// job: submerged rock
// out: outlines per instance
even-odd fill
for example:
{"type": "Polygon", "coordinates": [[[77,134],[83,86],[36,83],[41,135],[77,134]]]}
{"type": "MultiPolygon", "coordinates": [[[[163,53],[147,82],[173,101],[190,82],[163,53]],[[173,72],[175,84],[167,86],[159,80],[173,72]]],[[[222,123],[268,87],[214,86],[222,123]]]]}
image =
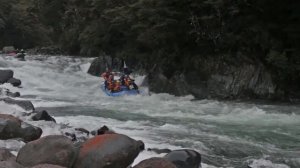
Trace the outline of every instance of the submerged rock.
{"type": "Polygon", "coordinates": [[[133,167],[134,168],[177,168],[173,163],[163,158],[149,158],[151,159],[147,159],[140,162],[140,163],[133,167]]]}
{"type": "Polygon", "coordinates": [[[58,135],[50,135],[52,136],[47,136],[39,139],[35,141],[27,143],[23,148],[21,148],[18,154],[17,158],[17,162],[25,166],[35,166],[39,164],[52,164],[67,167],[71,167],[75,159],[76,155],[76,150],[71,140],[64,136],[58,135]]]}
{"type": "Polygon", "coordinates": [[[168,160],[174,164],[178,168],[199,168],[199,167],[201,164],[201,155],[197,152],[193,150],[183,149],[185,150],[175,150],[166,155],[164,158],[168,160]]]}
{"type": "Polygon", "coordinates": [[[90,139],[82,144],[79,155],[75,163],[74,168],[125,168],[129,166],[134,160],[140,151],[140,144],[136,141],[124,135],[118,134],[103,134],[105,135],[100,135],[90,139]]]}

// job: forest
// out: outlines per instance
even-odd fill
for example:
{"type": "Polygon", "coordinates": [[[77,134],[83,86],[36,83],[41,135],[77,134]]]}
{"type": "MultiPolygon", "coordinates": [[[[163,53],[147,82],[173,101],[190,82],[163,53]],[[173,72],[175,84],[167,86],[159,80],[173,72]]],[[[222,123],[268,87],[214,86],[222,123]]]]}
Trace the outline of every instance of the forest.
{"type": "Polygon", "coordinates": [[[285,87],[297,87],[300,81],[300,1],[292,0],[201,0],[130,0],[126,1],[118,0],[0,0],[0,47],[12,45],[18,48],[30,48],[46,46],[57,46],[67,54],[94,57],[105,54],[115,58],[125,59],[132,64],[149,71],[155,66],[160,67],[166,76],[170,77],[177,72],[189,72],[196,71],[200,73],[204,71],[202,65],[209,60],[214,60],[231,65],[238,65],[244,62],[260,62],[270,71],[278,86],[285,87]]]}

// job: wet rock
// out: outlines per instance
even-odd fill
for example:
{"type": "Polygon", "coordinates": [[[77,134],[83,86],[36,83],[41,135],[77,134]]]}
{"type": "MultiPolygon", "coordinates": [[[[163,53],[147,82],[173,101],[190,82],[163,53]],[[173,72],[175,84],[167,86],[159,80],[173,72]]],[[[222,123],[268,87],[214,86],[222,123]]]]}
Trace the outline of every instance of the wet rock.
{"type": "Polygon", "coordinates": [[[100,135],[92,138],[85,142],[82,146],[78,157],[75,163],[74,168],[81,168],[85,167],[92,168],[125,168],[129,166],[134,160],[140,151],[140,144],[136,141],[124,135],[118,134],[103,134],[105,135],[100,135]]]}
{"type": "Polygon", "coordinates": [[[37,111],[36,114],[31,118],[35,121],[43,120],[47,121],[51,121],[56,122],[56,120],[47,113],[49,112],[42,110],[44,111],[37,111]]]}
{"type": "Polygon", "coordinates": [[[1,161],[0,164],[0,168],[26,168],[21,165],[14,161],[1,161]]]}
{"type": "Polygon", "coordinates": [[[11,70],[0,70],[0,84],[6,83],[9,79],[13,78],[14,72],[11,70]]]}
{"type": "Polygon", "coordinates": [[[87,136],[91,133],[89,131],[83,128],[75,128],[75,130],[83,133],[86,133],[87,135],[87,136]]]}
{"type": "Polygon", "coordinates": [[[0,139],[5,140],[14,138],[18,138],[20,137],[20,133],[19,135],[21,129],[20,127],[20,123],[14,120],[7,119],[3,118],[0,118],[0,139]]]}
{"type": "Polygon", "coordinates": [[[101,135],[107,133],[105,132],[109,131],[109,129],[105,124],[104,126],[97,130],[97,135],[101,135]]]}
{"type": "Polygon", "coordinates": [[[164,158],[168,160],[174,164],[178,168],[199,168],[199,167],[201,164],[201,155],[197,152],[193,150],[183,149],[185,150],[175,150],[166,155],[164,158]]]}
{"type": "Polygon", "coordinates": [[[33,111],[34,109],[34,107],[31,101],[17,100],[16,100],[9,98],[1,98],[0,101],[3,101],[8,104],[14,104],[19,106],[24,109],[28,111],[33,111]]]}
{"type": "Polygon", "coordinates": [[[143,141],[139,140],[137,141],[140,151],[146,150],[145,149],[145,145],[143,141]]]}
{"type": "Polygon", "coordinates": [[[17,162],[25,166],[35,166],[39,164],[52,164],[66,167],[70,167],[72,166],[76,156],[76,150],[71,140],[64,136],[58,135],[53,135],[49,136],[43,137],[35,141],[27,143],[23,148],[21,148],[18,154],[17,158],[17,162]]]}
{"type": "Polygon", "coordinates": [[[21,138],[26,142],[32,141],[37,139],[41,136],[42,132],[43,131],[39,128],[23,122],[19,119],[9,115],[1,114],[0,117],[0,139],[6,140],[9,139],[17,138],[21,138]]]}
{"type": "Polygon", "coordinates": [[[15,78],[11,78],[5,83],[9,83],[16,87],[21,85],[21,80],[15,78]]]}
{"type": "Polygon", "coordinates": [[[57,166],[59,165],[45,164],[41,164],[37,165],[33,167],[30,168],[65,168],[67,167],[57,166]]]}
{"type": "Polygon", "coordinates": [[[33,126],[24,122],[23,122],[21,126],[22,127],[20,133],[21,138],[25,139],[24,140],[24,142],[28,142],[33,141],[41,137],[43,131],[42,130],[41,128],[33,126]]]}
{"type": "Polygon", "coordinates": [[[169,153],[173,150],[168,149],[164,149],[152,148],[148,148],[147,151],[151,151],[157,153],[158,154],[165,153],[169,153]]]}
{"type": "Polygon", "coordinates": [[[3,161],[14,160],[16,157],[11,153],[10,152],[8,149],[0,149],[0,161],[3,161]]]}
{"type": "Polygon", "coordinates": [[[152,158],[144,160],[132,168],[177,168],[173,163],[163,158],[152,158]]]}

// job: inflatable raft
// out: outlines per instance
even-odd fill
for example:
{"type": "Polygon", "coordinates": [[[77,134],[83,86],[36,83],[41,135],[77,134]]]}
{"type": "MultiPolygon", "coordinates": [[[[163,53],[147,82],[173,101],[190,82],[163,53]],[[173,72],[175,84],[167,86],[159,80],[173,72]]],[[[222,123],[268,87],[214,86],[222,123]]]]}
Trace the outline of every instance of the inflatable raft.
{"type": "Polygon", "coordinates": [[[129,89],[125,86],[121,86],[121,90],[117,92],[111,92],[110,90],[106,89],[104,84],[102,84],[101,87],[102,91],[106,93],[106,95],[114,97],[116,97],[130,95],[138,95],[139,93],[139,91],[134,89],[129,89]]]}

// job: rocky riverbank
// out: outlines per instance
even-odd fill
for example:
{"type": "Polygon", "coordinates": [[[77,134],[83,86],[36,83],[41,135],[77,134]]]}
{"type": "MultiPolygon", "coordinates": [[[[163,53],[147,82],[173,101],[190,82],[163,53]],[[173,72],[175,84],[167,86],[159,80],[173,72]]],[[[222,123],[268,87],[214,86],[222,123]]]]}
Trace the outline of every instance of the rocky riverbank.
{"type": "MultiPolygon", "coordinates": [[[[11,98],[18,93],[12,93],[1,84],[0,115],[0,136],[1,142],[5,148],[0,149],[0,168],[94,168],[126,168],[130,166],[139,154],[148,145],[139,140],[135,140],[123,134],[117,133],[105,126],[99,128],[94,130],[87,130],[83,128],[75,128],[71,126],[57,123],[53,117],[43,110],[36,110],[33,104],[29,101],[22,98],[11,98]],[[60,131],[49,131],[50,124],[52,129],[59,128],[60,131]],[[8,110],[11,108],[19,110],[8,110]]],[[[152,158],[145,160],[133,167],[135,168],[198,168],[201,163],[201,155],[194,150],[186,149],[170,151],[171,150],[149,149],[158,153],[167,153],[162,158],[152,158]]],[[[21,81],[16,79],[19,83],[11,82],[13,75],[13,71],[9,70],[0,70],[0,79],[1,83],[9,83],[17,87],[21,87],[21,81]]]]}

